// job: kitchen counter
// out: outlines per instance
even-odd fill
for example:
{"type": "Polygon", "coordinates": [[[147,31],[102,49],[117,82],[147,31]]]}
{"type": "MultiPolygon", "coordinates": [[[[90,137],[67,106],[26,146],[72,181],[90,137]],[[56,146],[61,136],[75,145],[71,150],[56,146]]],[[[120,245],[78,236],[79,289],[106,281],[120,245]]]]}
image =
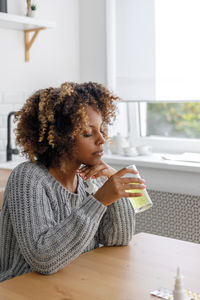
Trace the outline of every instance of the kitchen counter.
{"type": "Polygon", "coordinates": [[[8,178],[11,172],[11,170],[9,169],[4,169],[0,168],[0,189],[3,189],[5,186],[8,178]]]}
{"type": "Polygon", "coordinates": [[[4,162],[0,163],[0,208],[1,208],[4,192],[7,181],[10,174],[12,170],[13,169],[19,164],[22,162],[27,161],[24,159],[19,159],[14,161],[4,162]]]}
{"type": "Polygon", "coordinates": [[[0,210],[1,208],[2,202],[5,188],[7,180],[11,172],[11,170],[9,169],[1,169],[0,167],[0,210]]]}
{"type": "Polygon", "coordinates": [[[27,160],[23,158],[19,158],[19,159],[11,161],[5,162],[0,162],[0,169],[5,169],[10,170],[14,169],[17,165],[23,162],[27,161],[27,160]]]}

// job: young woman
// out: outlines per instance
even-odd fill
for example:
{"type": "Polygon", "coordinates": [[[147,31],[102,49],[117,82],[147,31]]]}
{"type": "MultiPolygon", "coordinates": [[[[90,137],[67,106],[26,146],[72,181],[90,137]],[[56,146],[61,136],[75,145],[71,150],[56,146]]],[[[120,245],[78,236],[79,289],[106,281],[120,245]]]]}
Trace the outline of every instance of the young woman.
{"type": "Polygon", "coordinates": [[[36,271],[42,274],[50,274],[58,271],[84,252],[103,246],[127,245],[131,239],[134,232],[135,216],[133,208],[127,197],[136,197],[142,194],[126,192],[130,189],[144,189],[144,180],[132,178],[122,178],[127,173],[138,173],[132,170],[124,168],[118,172],[103,162],[101,158],[103,154],[103,145],[107,136],[107,126],[115,116],[115,103],[118,99],[100,84],[90,82],[85,84],[65,83],[59,88],[50,88],[38,91],[29,98],[22,109],[15,116],[17,122],[16,135],[18,143],[29,160],[17,166],[12,172],[8,180],[4,197],[0,219],[0,282],[31,271],[36,271]],[[95,190],[88,192],[88,182],[89,177],[95,190]],[[133,188],[132,183],[137,183],[133,188]]]}

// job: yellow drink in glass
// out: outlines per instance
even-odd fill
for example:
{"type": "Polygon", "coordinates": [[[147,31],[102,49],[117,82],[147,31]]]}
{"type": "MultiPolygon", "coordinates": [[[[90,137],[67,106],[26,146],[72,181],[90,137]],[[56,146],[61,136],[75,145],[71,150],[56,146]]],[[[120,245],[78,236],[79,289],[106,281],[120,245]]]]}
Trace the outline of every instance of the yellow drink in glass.
{"type": "MultiPolygon", "coordinates": [[[[142,193],[142,196],[138,197],[129,197],[130,200],[132,204],[135,211],[135,213],[139,213],[144,211],[151,207],[153,205],[151,200],[146,190],[147,189],[142,190],[138,189],[134,189],[132,190],[127,190],[127,192],[140,193],[142,193]]],[[[134,174],[128,173],[123,177],[128,177],[141,178],[139,174],[134,174]]],[[[126,167],[137,171],[135,165],[131,165],[131,166],[126,167]]],[[[133,185],[139,183],[132,183],[133,185]]]]}

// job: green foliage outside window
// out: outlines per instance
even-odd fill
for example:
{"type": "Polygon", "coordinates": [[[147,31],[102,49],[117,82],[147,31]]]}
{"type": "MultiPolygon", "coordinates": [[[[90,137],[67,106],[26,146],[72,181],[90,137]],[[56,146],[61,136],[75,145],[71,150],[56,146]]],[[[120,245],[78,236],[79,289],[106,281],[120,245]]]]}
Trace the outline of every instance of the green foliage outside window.
{"type": "Polygon", "coordinates": [[[147,136],[153,136],[151,135],[160,136],[172,137],[187,138],[200,138],[200,103],[189,102],[185,103],[147,103],[147,136]]]}

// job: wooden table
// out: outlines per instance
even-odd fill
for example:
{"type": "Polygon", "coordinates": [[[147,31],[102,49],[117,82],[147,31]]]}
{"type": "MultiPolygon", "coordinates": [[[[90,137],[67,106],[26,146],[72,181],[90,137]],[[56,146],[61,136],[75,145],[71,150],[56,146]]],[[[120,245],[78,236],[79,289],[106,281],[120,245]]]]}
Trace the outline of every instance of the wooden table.
{"type": "Polygon", "coordinates": [[[163,287],[173,289],[177,266],[180,265],[184,277],[185,288],[189,288],[196,292],[200,292],[200,245],[195,243],[187,242],[144,233],[141,233],[134,236],[132,241],[129,246],[119,247],[103,247],[83,254],[74,261],[57,273],[47,276],[38,274],[34,272],[0,283],[0,299],[5,300],[20,300],[24,299],[37,300],[96,300],[143,300],[150,299],[152,300],[159,299],[149,295],[150,291],[163,287]]]}

